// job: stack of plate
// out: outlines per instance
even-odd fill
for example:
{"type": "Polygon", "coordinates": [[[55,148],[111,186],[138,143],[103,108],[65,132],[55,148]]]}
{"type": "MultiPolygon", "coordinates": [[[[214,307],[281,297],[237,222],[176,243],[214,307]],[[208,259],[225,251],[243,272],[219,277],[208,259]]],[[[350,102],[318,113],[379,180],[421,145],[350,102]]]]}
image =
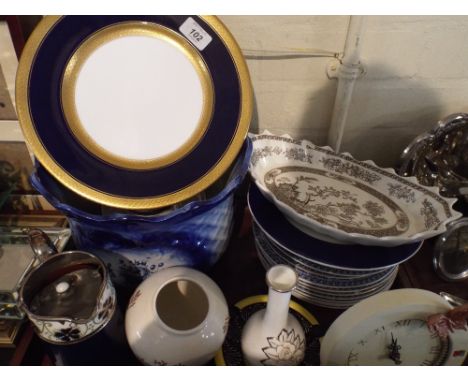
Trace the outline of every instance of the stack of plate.
{"type": "Polygon", "coordinates": [[[365,298],[390,288],[398,272],[398,265],[371,271],[356,271],[320,265],[309,259],[293,253],[276,245],[255,225],[254,230],[255,242],[260,260],[266,269],[276,264],[287,264],[295,268],[299,276],[299,280],[295,292],[296,296],[318,305],[334,308],[346,308],[365,298]]]}
{"type": "Polygon", "coordinates": [[[417,252],[421,245],[421,242],[395,247],[378,247],[354,245],[344,245],[329,243],[313,238],[290,224],[281,212],[261,194],[256,186],[252,184],[249,194],[249,207],[254,220],[254,236],[259,258],[263,266],[267,269],[276,264],[287,264],[295,268],[299,276],[299,281],[293,294],[298,298],[319,306],[338,309],[345,309],[366,298],[382,291],[390,289],[396,277],[398,270],[398,264],[408,259],[417,252]]]}

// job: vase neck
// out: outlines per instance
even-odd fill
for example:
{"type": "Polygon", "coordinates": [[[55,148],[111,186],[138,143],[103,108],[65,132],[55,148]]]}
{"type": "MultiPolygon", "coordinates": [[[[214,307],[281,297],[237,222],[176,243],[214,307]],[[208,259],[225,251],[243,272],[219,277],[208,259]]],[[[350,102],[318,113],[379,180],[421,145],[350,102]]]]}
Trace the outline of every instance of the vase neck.
{"type": "Polygon", "coordinates": [[[285,327],[288,319],[289,311],[289,304],[291,296],[291,292],[279,292],[270,287],[268,294],[268,300],[265,314],[264,319],[264,325],[268,327],[274,327],[278,329],[281,329],[285,327]]]}

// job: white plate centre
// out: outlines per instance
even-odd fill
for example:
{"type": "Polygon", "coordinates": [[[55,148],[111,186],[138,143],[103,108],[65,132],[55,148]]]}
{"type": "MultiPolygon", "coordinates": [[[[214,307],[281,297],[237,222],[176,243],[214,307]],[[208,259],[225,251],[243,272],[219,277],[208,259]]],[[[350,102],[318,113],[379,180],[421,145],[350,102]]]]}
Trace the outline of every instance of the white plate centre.
{"type": "Polygon", "coordinates": [[[204,96],[200,77],[191,61],[179,48],[164,40],[146,36],[127,36],[117,38],[100,46],[85,61],[77,77],[75,91],[75,101],[77,114],[86,133],[100,146],[112,154],[131,160],[150,160],[168,155],[183,146],[197,129],[202,113],[204,96]]]}

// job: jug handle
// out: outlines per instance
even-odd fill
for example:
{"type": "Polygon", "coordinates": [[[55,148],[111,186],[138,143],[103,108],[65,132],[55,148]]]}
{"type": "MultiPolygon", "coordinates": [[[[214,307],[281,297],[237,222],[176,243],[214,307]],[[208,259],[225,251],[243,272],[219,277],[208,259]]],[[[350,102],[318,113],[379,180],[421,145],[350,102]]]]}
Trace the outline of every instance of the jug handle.
{"type": "Polygon", "coordinates": [[[29,242],[32,249],[40,264],[46,260],[53,255],[57,254],[58,251],[50,239],[42,230],[38,229],[29,229],[27,232],[29,238],[29,242]]]}

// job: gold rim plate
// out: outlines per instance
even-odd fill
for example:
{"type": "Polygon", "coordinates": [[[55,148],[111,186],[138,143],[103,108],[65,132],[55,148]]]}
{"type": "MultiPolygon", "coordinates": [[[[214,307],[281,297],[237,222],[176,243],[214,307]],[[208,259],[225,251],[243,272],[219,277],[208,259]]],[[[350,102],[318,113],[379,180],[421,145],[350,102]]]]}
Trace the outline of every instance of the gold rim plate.
{"type": "MultiPolygon", "coordinates": [[[[104,30],[99,31],[83,42],[70,59],[64,73],[62,91],[62,108],[70,130],[84,148],[97,158],[116,167],[138,171],[163,167],[180,160],[194,149],[207,131],[215,104],[213,86],[209,72],[202,58],[193,46],[176,33],[156,24],[150,25],[144,22],[123,22],[116,25],[112,24],[104,30]],[[198,74],[202,85],[202,91],[204,95],[202,113],[197,127],[191,137],[175,151],[165,156],[147,160],[134,160],[117,156],[107,151],[91,139],[81,124],[75,107],[74,92],[77,74],[86,58],[101,44],[116,36],[125,35],[129,33],[139,35],[154,35],[171,42],[181,50],[190,60],[198,74]]],[[[42,42],[63,16],[46,16],[39,24],[30,37],[25,47],[19,63],[16,84],[16,101],[19,120],[28,146],[39,161],[52,175],[64,185],[78,194],[92,201],[117,208],[130,209],[151,209],[160,208],[184,201],[203,191],[217,180],[229,167],[235,159],[247,135],[252,113],[253,95],[248,69],[240,49],[232,35],[216,16],[199,16],[203,21],[211,27],[211,33],[215,33],[224,44],[236,68],[241,97],[238,121],[236,131],[229,145],[217,162],[197,180],[169,194],[137,198],[109,194],[84,183],[62,168],[46,149],[36,131],[29,106],[29,77],[42,42]]]]}

